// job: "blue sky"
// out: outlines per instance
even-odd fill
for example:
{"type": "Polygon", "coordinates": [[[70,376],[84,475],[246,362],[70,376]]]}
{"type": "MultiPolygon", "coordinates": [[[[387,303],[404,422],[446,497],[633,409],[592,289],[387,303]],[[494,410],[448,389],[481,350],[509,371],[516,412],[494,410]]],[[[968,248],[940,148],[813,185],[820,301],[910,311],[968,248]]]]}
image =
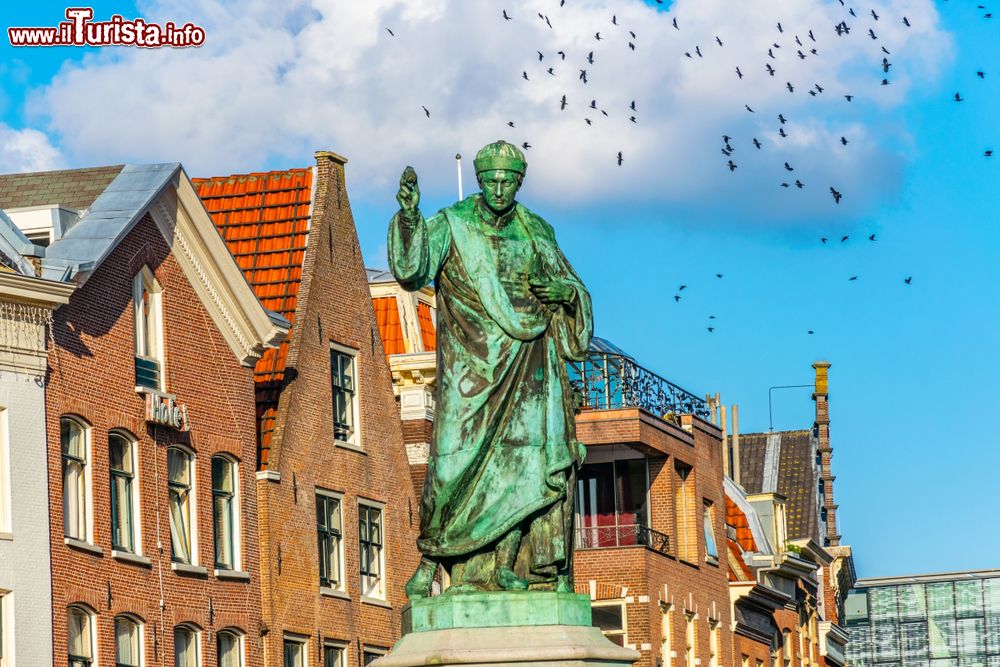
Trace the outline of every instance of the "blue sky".
{"type": "MultiPolygon", "coordinates": [[[[559,13],[558,2],[492,2],[484,11],[444,0],[404,3],[388,0],[332,10],[334,21],[306,0],[293,2],[269,23],[260,7],[234,18],[231,5],[188,2],[96,3],[95,15],[201,21],[209,35],[203,50],[140,52],[126,49],[15,49],[0,43],[0,124],[0,167],[15,170],[26,158],[9,146],[38,144],[44,166],[86,166],[124,161],[181,160],[194,177],[308,165],[314,149],[331,149],[348,155],[348,185],[363,251],[370,265],[384,265],[384,236],[398,173],[407,163],[418,167],[427,213],[454,200],[454,152],[472,154],[486,140],[504,136],[533,143],[522,201],[553,223],[561,245],[593,293],[598,331],[660,374],[698,394],[720,392],[726,404],[739,404],[742,432],[768,429],[768,386],[810,383],[815,359],[830,360],[831,426],[840,525],[863,576],[999,567],[1000,535],[983,527],[1000,456],[987,416],[1000,404],[1000,356],[995,348],[1000,280],[997,184],[1000,157],[984,158],[984,149],[1000,150],[994,114],[1000,111],[1000,26],[967,1],[879,0],[880,22],[861,21],[848,39],[831,36],[838,2],[773,2],[767,11],[796,7],[789,34],[744,34],[720,14],[705,0],[676,2],[667,17],[678,16],[687,32],[653,20],[642,3],[586,1],[559,13]],[[761,72],[772,39],[791,49],[790,33],[814,26],[821,54],[814,60],[773,59],[781,71],[774,81],[761,72]],[[557,43],[574,55],[599,50],[587,88],[556,59],[557,43]],[[601,135],[585,135],[586,98],[608,100],[609,120],[601,135]],[[882,55],[863,33],[872,26],[890,46],[892,85],[880,87],[882,55]],[[780,188],[783,160],[792,160],[807,189],[780,188]],[[732,134],[738,170],[730,173],[720,152],[722,133],[732,134]],[[612,12],[637,30],[637,52],[607,19],[612,12]],[[792,117],[793,149],[776,136],[778,111],[792,117]],[[536,61],[536,47],[560,68],[557,89],[536,61]],[[816,79],[827,83],[827,96],[810,99],[801,92],[816,79]],[[552,103],[569,90],[572,124],[552,103]],[[638,99],[638,123],[627,123],[627,100],[638,99]],[[800,93],[789,96],[777,79],[794,77],[800,93]],[[534,18],[536,8],[554,19],[551,33],[534,18]],[[826,190],[836,183],[846,198],[838,207],[826,190]],[[759,78],[740,81],[732,74],[734,63],[759,78]],[[696,45],[705,50],[704,61],[682,56],[696,45]],[[502,6],[516,15],[509,25],[497,17],[502,6]],[[711,52],[713,35],[722,34],[726,47],[711,52]],[[748,145],[752,135],[765,141],[760,152],[748,145]],[[622,169],[612,160],[617,149],[626,152],[622,169]],[[907,34],[899,21],[904,14],[915,26],[907,34]],[[837,95],[856,94],[851,107],[837,95]],[[590,41],[599,28],[607,43],[590,41]],[[850,135],[847,148],[831,140],[850,135]]],[[[775,392],[775,429],[811,427],[813,404],[808,389],[775,392]]],[[[39,2],[6,10],[5,25],[55,25],[65,6],[39,2]]]]}

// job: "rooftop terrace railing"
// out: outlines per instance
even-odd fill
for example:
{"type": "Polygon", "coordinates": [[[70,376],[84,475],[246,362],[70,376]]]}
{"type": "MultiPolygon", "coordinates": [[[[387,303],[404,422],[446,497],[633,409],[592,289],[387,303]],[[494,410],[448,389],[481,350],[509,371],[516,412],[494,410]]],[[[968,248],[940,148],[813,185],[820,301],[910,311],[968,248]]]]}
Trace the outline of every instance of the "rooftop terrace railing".
{"type": "Polygon", "coordinates": [[[710,411],[705,400],[678,386],[636,363],[632,358],[622,355],[592,350],[584,361],[569,363],[569,376],[581,409],[614,409],[632,407],[639,407],[664,419],[676,422],[679,414],[692,414],[706,420],[710,418],[710,411]]]}

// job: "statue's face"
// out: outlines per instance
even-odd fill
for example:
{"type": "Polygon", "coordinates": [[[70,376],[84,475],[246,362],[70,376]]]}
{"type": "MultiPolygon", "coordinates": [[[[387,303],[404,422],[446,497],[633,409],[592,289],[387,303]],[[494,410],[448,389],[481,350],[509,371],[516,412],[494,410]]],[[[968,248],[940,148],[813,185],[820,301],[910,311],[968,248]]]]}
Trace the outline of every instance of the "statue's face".
{"type": "Polygon", "coordinates": [[[517,172],[505,170],[489,170],[478,175],[478,180],[485,200],[490,209],[497,213],[505,212],[512,206],[521,183],[521,177],[517,172]]]}

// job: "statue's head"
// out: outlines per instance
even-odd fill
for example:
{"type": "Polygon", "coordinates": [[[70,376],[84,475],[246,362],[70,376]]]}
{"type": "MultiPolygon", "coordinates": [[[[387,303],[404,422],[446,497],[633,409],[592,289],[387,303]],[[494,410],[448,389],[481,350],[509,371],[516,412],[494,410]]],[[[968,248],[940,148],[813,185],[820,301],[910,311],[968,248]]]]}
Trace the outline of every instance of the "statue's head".
{"type": "Polygon", "coordinates": [[[482,191],[484,199],[490,209],[497,213],[507,212],[514,203],[517,192],[521,185],[527,166],[525,156],[515,145],[499,140],[483,147],[476,155],[474,162],[478,182],[482,191]]]}

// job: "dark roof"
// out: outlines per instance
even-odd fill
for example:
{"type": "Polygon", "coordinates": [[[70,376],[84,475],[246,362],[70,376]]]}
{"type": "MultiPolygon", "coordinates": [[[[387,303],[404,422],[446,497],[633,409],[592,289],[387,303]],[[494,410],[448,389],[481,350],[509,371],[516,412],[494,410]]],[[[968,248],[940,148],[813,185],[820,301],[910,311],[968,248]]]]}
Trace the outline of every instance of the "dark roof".
{"type": "Polygon", "coordinates": [[[810,429],[767,433],[740,434],[740,482],[749,494],[768,492],[777,492],[787,498],[786,509],[787,535],[789,539],[811,538],[822,544],[819,523],[819,513],[818,468],[816,462],[817,441],[810,429]]]}
{"type": "Polygon", "coordinates": [[[121,171],[124,165],[115,165],[102,167],[0,175],[0,208],[8,209],[59,204],[69,208],[78,209],[88,208],[93,202],[111,183],[121,171]]]}

